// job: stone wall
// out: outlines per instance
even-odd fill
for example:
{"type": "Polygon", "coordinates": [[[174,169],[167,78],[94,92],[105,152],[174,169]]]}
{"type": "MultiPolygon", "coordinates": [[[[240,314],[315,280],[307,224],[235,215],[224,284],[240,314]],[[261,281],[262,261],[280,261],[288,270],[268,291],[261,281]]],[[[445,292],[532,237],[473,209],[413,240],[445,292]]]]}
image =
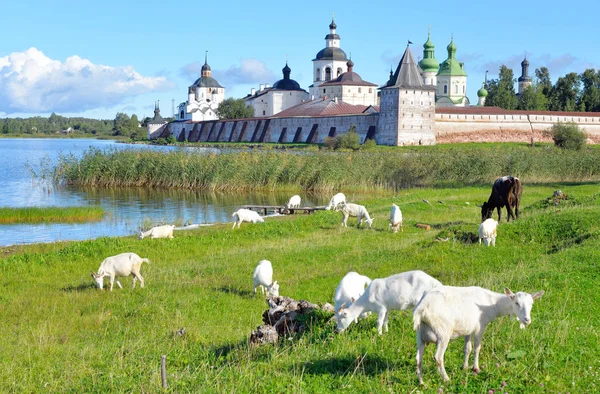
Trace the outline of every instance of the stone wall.
{"type": "Polygon", "coordinates": [[[502,142],[506,141],[521,142],[551,141],[550,137],[544,133],[551,128],[553,124],[561,122],[572,122],[577,124],[588,134],[589,142],[594,143],[600,143],[600,114],[564,114],[556,115],[519,112],[512,113],[435,113],[435,125],[436,141],[440,143],[463,142],[502,142]]]}
{"type": "Polygon", "coordinates": [[[259,118],[197,122],[171,122],[168,131],[179,141],[202,142],[264,142],[287,143],[323,143],[328,136],[334,137],[341,133],[348,132],[351,126],[355,126],[357,132],[361,137],[361,143],[367,138],[374,138],[377,124],[378,114],[372,114],[341,116],[278,118],[259,118]]]}

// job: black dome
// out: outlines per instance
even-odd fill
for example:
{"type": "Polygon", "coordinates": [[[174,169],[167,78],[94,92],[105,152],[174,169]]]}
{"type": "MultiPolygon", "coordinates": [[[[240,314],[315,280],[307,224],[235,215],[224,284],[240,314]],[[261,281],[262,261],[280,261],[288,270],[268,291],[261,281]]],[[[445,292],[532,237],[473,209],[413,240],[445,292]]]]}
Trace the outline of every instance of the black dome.
{"type": "Polygon", "coordinates": [[[318,52],[314,60],[335,60],[346,61],[348,60],[346,54],[342,49],[335,47],[327,47],[318,52]]]}
{"type": "Polygon", "coordinates": [[[273,87],[274,89],[285,90],[302,90],[300,87],[299,83],[294,80],[290,79],[282,79],[274,83],[273,87]]]}
{"type": "Polygon", "coordinates": [[[202,67],[201,71],[210,71],[211,69],[210,67],[206,62],[202,67]]]}
{"type": "Polygon", "coordinates": [[[331,24],[329,26],[330,29],[336,29],[337,27],[337,26],[333,20],[332,20],[331,24]]]}

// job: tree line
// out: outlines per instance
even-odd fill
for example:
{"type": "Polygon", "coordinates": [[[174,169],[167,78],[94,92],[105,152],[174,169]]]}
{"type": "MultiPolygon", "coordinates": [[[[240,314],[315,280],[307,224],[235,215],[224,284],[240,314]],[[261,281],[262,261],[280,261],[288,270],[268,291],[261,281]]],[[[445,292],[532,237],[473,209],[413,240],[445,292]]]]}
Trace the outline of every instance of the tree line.
{"type": "Polygon", "coordinates": [[[509,110],[542,110],[576,112],[600,112],[600,70],[586,69],[583,73],[579,74],[572,72],[558,78],[555,84],[551,84],[550,72],[545,66],[536,70],[532,85],[527,88],[517,97],[514,86],[517,81],[513,74],[513,70],[504,65],[501,65],[498,79],[492,79],[485,85],[488,95],[485,102],[485,106],[494,106],[509,110]]]}
{"type": "Polygon", "coordinates": [[[84,136],[124,136],[134,139],[146,137],[147,133],[145,128],[150,119],[148,116],[140,122],[136,114],[130,116],[122,111],[116,114],[114,119],[96,119],[80,117],[66,117],[53,113],[48,117],[37,116],[28,118],[0,118],[0,133],[7,135],[13,134],[18,135],[31,135],[78,134],[84,136]]]}

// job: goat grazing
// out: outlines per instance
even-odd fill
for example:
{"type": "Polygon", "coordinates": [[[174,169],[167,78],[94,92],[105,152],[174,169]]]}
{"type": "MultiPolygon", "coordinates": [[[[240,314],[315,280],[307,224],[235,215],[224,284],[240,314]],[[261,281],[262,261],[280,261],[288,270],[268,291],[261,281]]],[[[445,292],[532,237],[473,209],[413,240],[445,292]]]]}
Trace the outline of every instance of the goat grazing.
{"type": "MultiPolygon", "coordinates": [[[[92,272],[91,275],[95,281],[99,289],[103,290],[103,278],[107,276],[110,278],[110,291],[113,291],[113,285],[115,281],[115,277],[120,277],[133,276],[133,288],[135,288],[136,282],[139,278],[141,288],[144,288],[144,280],[140,273],[140,268],[143,262],[150,263],[149,259],[140,257],[134,253],[123,253],[121,254],[104,259],[99,268],[97,273],[92,272]]],[[[122,289],[122,286],[117,278],[116,281],[117,285],[122,289]]]]}
{"type": "Polygon", "coordinates": [[[146,237],[150,237],[151,239],[160,238],[168,238],[173,239],[173,231],[175,227],[174,225],[163,225],[161,226],[154,227],[149,230],[145,232],[141,231],[138,238],[142,239],[146,237]]]}
{"type": "Polygon", "coordinates": [[[264,221],[257,212],[248,209],[242,208],[232,214],[234,220],[232,229],[234,229],[237,223],[239,229],[242,222],[263,223],[264,221]]]}
{"type": "Polygon", "coordinates": [[[345,203],[340,206],[340,209],[343,215],[342,226],[347,227],[347,221],[349,216],[357,217],[358,221],[357,227],[361,226],[363,218],[367,224],[368,228],[371,228],[372,223],[375,219],[370,218],[369,214],[364,206],[352,203],[345,203]]]}
{"type": "Polygon", "coordinates": [[[328,205],[328,206],[324,209],[329,210],[333,209],[334,211],[338,210],[339,205],[345,204],[346,202],[346,198],[344,194],[342,193],[336,193],[331,199],[328,205]]]}
{"type": "Polygon", "coordinates": [[[261,260],[255,269],[253,276],[254,289],[254,293],[256,294],[256,290],[259,286],[263,295],[267,294],[271,296],[275,297],[279,296],[279,286],[277,282],[272,280],[273,274],[273,270],[271,262],[267,260],[261,260]]]}
{"type": "Polygon", "coordinates": [[[419,383],[423,385],[422,372],[422,359],[425,346],[429,343],[437,343],[435,358],[441,378],[445,381],[450,381],[444,367],[444,354],[450,340],[461,336],[464,337],[464,357],[463,368],[468,368],[468,361],[472,348],[472,340],[475,348],[473,370],[479,373],[479,358],[482,336],[488,324],[492,321],[501,316],[514,314],[519,322],[521,330],[531,323],[531,311],[534,300],[544,295],[543,291],[532,294],[521,292],[515,294],[506,287],[503,295],[480,287],[460,287],[442,286],[431,290],[423,297],[415,308],[413,314],[414,328],[416,332],[417,350],[416,360],[419,383]]]}
{"type": "MultiPolygon", "coordinates": [[[[365,287],[371,285],[371,279],[366,276],[361,275],[355,272],[348,272],[343,278],[336,289],[334,297],[334,309],[337,313],[342,307],[348,307],[358,299],[365,291],[365,287]]],[[[357,322],[357,318],[355,318],[354,322],[357,322]]],[[[366,317],[366,315],[360,317],[366,317]]]]}
{"type": "Polygon", "coordinates": [[[337,327],[338,332],[342,332],[360,315],[365,312],[371,311],[378,314],[378,333],[382,336],[382,327],[385,327],[385,331],[388,332],[388,324],[389,314],[391,310],[405,310],[414,307],[425,293],[431,289],[438,286],[442,286],[441,282],[422,271],[416,270],[393,275],[389,277],[381,279],[374,279],[361,296],[351,305],[347,308],[341,308],[336,311],[337,327]]]}
{"type": "Polygon", "coordinates": [[[496,231],[498,223],[495,219],[489,218],[480,224],[478,231],[479,239],[479,243],[480,245],[483,238],[485,246],[491,245],[495,247],[497,233],[496,231]]]}
{"type": "Polygon", "coordinates": [[[298,195],[293,195],[285,205],[287,209],[296,208],[300,208],[301,202],[301,197],[298,195]]]}
{"type": "Polygon", "coordinates": [[[400,209],[397,205],[393,203],[392,206],[390,213],[388,229],[388,231],[390,227],[392,228],[394,233],[397,233],[398,229],[402,229],[402,224],[403,220],[402,213],[400,209]]]}
{"type": "Polygon", "coordinates": [[[510,221],[511,215],[514,221],[519,217],[520,209],[520,201],[522,193],[522,186],[520,181],[517,177],[509,176],[504,176],[495,180],[492,188],[492,192],[487,202],[484,202],[481,208],[482,222],[492,216],[494,209],[497,209],[498,215],[498,222],[501,222],[501,208],[505,206],[507,210],[507,221],[510,221]]]}

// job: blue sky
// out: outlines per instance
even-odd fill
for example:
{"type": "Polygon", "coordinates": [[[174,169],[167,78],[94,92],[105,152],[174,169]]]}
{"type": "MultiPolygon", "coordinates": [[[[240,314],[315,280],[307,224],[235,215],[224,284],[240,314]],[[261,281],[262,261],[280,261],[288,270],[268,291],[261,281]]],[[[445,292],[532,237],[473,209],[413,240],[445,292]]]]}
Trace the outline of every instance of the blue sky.
{"type": "Polygon", "coordinates": [[[242,97],[261,83],[273,84],[280,77],[287,58],[294,79],[306,90],[312,82],[312,59],[324,45],[333,11],[341,40],[341,48],[352,55],[356,70],[366,81],[381,84],[387,81],[391,65],[395,68],[408,40],[413,41],[412,50],[415,58],[422,57],[422,46],[427,38],[428,24],[436,49],[435,56],[441,63],[447,56],[446,47],[454,34],[458,60],[464,62],[468,77],[468,96],[473,104],[487,69],[489,78],[496,78],[500,64],[512,67],[517,77],[525,51],[530,62],[530,75],[541,66],[549,67],[553,80],[570,72],[582,72],[587,68],[600,68],[600,53],[594,44],[600,29],[583,14],[596,15],[600,7],[595,2],[584,0],[571,7],[545,1],[507,1],[490,6],[486,2],[466,0],[458,2],[432,0],[425,2],[340,2],[336,4],[309,0],[301,2],[271,1],[181,1],[176,2],[125,0],[82,1],[70,0],[37,1],[23,0],[2,4],[3,21],[0,30],[0,116],[46,116],[53,111],[65,115],[113,119],[117,112],[150,116],[155,100],[160,100],[163,115],[171,115],[171,99],[177,104],[186,99],[187,87],[197,78],[206,50],[213,75],[224,86],[228,97],[242,97]]]}

